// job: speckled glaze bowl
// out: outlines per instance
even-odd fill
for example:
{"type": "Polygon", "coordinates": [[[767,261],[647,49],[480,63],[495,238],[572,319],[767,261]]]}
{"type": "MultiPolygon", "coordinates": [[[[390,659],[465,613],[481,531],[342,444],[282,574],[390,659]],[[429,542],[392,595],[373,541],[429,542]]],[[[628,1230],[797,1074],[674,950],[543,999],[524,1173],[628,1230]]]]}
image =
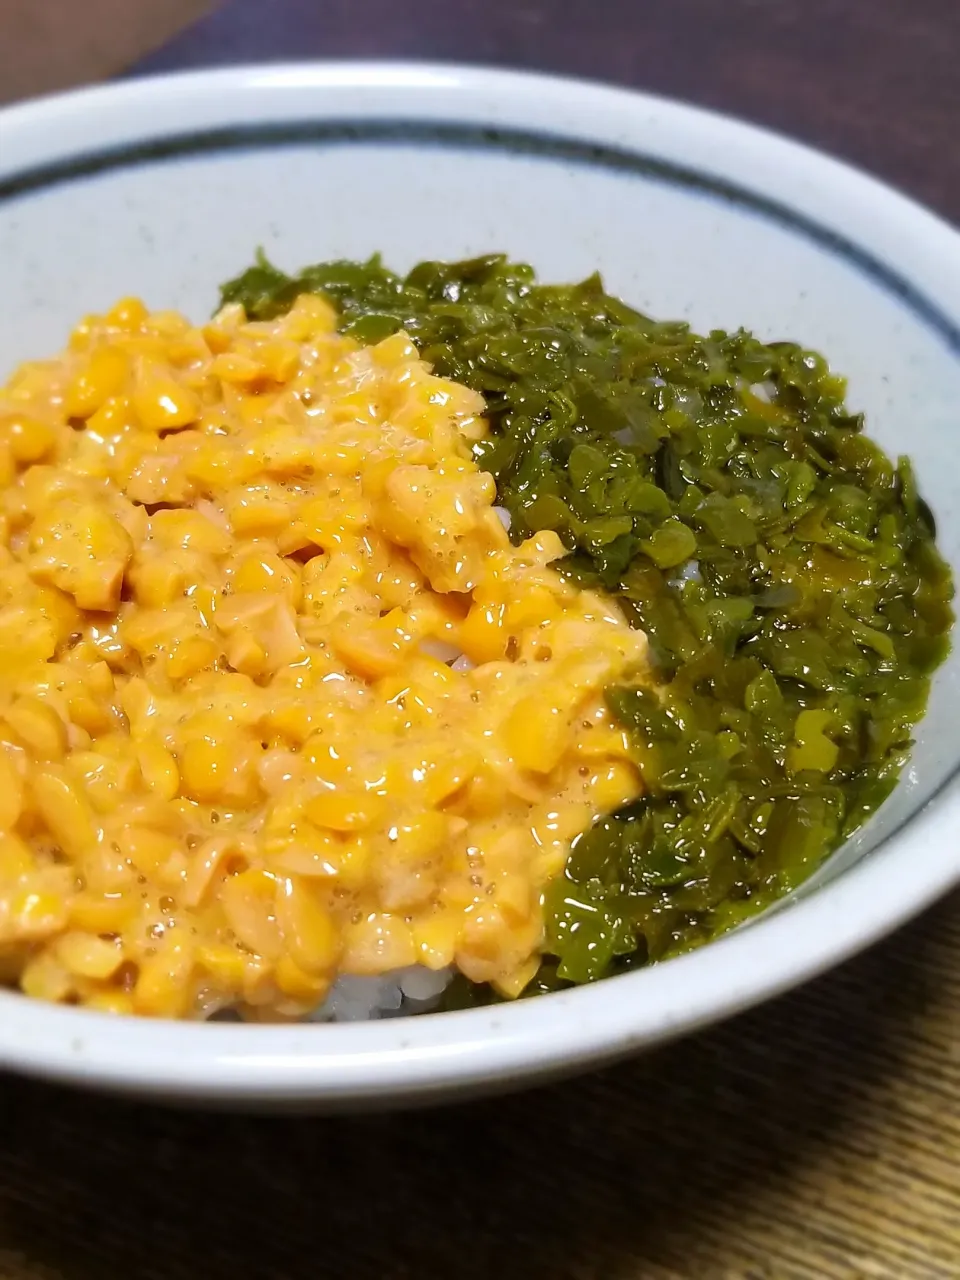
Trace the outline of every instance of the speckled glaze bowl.
{"type": "MultiPolygon", "coordinates": [[[[869,430],[891,454],[909,452],[936,518],[942,551],[960,569],[960,236],[924,210],[873,180],[810,150],[740,123],[661,100],[561,80],[450,67],[323,64],[242,69],[128,83],[33,103],[0,112],[0,376],[21,359],[59,350],[74,319],[128,293],[202,317],[216,305],[218,283],[246,265],[259,243],[283,266],[381,250],[391,265],[500,250],[534,263],[545,280],[572,280],[600,268],[612,290],[655,316],[688,318],[696,328],[748,326],[769,339],[792,337],[826,353],[849,378],[851,404],[867,413],[869,430]]],[[[546,1078],[605,1062],[725,1017],[817,974],[882,936],[960,880],[960,652],[940,670],[913,757],[898,789],[876,817],[786,904],[696,953],[585,988],[508,1006],[355,1025],[237,1026],[118,1020],[0,992],[0,1066],[123,1091],[241,1106],[368,1107],[428,1101],[546,1078]]]]}

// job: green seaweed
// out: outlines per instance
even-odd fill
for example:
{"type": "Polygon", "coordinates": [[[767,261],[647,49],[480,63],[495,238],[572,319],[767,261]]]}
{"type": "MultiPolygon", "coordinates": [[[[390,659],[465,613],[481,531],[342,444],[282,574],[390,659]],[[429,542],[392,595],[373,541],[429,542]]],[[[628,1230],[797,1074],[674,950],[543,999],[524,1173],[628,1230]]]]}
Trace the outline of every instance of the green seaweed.
{"type": "MultiPolygon", "coordinates": [[[[646,791],[641,800],[603,819],[574,842],[567,868],[545,894],[548,957],[529,992],[585,981],[686,950],[728,929],[799,885],[887,796],[912,746],[912,728],[924,713],[932,672],[946,655],[952,621],[950,572],[936,550],[934,524],[905,457],[894,464],[863,432],[863,420],[844,406],[845,385],[821,356],[791,342],[765,343],[743,330],[697,336],[682,322],[656,322],[606,293],[598,275],[576,285],[541,286],[530,267],[493,255],[453,264],[423,262],[401,278],[374,257],[366,263],[328,262],[289,277],[264,259],[222,289],[223,302],[241,302],[252,318],[278,315],[303,291],[324,293],[339,310],[341,330],[369,343],[404,328],[439,374],[464,382],[485,396],[491,434],[476,446],[477,461],[493,474],[516,541],[541,528],[555,529],[569,551],[560,568],[577,582],[615,594],[631,623],[647,632],[662,691],[610,688],[608,706],[630,733],[646,791]]],[[[486,999],[454,990],[451,1001],[486,999]]]]}

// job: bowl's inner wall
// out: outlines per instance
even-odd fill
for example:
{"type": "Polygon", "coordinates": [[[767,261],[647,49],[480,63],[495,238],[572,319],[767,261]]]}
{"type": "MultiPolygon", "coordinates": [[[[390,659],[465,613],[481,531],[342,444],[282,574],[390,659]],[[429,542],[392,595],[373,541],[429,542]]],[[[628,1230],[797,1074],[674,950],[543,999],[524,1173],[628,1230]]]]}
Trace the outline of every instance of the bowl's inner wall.
{"type": "MultiPolygon", "coordinates": [[[[0,378],[21,360],[56,353],[81,314],[102,309],[124,294],[138,294],[153,308],[176,307],[199,319],[216,307],[218,283],[248,264],[257,244],[285,268],[333,257],[362,258],[379,249],[389,264],[403,269],[421,258],[455,258],[498,250],[531,262],[545,280],[568,281],[600,269],[610,290],[659,318],[683,317],[699,330],[745,326],[769,340],[793,338],[820,351],[849,379],[849,404],[867,414],[868,430],[890,454],[909,453],[938,522],[940,548],[956,569],[960,564],[960,465],[952,455],[960,390],[960,359],[947,334],[855,259],[812,239],[800,229],[718,196],[635,172],[490,148],[364,143],[286,146],[188,156],[125,167],[32,191],[0,202],[0,257],[4,270],[0,320],[0,378]]],[[[939,673],[912,759],[894,796],[816,879],[830,878],[897,828],[937,790],[960,763],[960,653],[955,652],[939,673]]]]}

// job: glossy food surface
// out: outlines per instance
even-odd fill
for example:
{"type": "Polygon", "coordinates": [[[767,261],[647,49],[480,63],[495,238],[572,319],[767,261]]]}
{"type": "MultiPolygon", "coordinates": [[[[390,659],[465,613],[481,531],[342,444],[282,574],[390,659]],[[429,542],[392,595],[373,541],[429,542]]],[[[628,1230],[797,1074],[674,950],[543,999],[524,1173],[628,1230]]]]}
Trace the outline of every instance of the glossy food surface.
{"type": "Polygon", "coordinates": [[[546,964],[532,990],[589,978],[671,954],[708,939],[792,890],[881,803],[894,785],[928,696],[930,674],[947,652],[953,587],[907,459],[894,463],[864,434],[862,418],[846,409],[843,384],[820,355],[788,341],[765,343],[745,332],[696,335],[684,323],[656,322],[606,294],[598,277],[574,286],[540,286],[531,268],[494,256],[456,264],[422,263],[400,278],[379,262],[320,264],[290,278],[262,259],[223,291],[256,315],[277,315],[304,288],[322,293],[338,306],[343,331],[374,340],[403,327],[437,371],[482,393],[492,433],[475,446],[475,457],[496,477],[498,501],[511,513],[513,538],[543,527],[557,531],[569,552],[561,567],[572,580],[612,591],[629,617],[649,634],[662,694],[610,688],[607,702],[632,738],[646,794],[584,836],[547,895],[547,946],[559,965],[546,964]]]}
{"type": "Polygon", "coordinates": [[[79,325],[61,357],[22,366],[0,398],[0,955],[4,978],[31,995],[110,1011],[200,1017],[228,1008],[269,1020],[315,1011],[338,973],[372,975],[420,963],[518,994],[540,965],[542,887],[563,868],[571,838],[640,792],[639,773],[603,699],[604,688],[645,671],[646,641],[604,597],[578,589],[549,567],[564,549],[552,530],[511,544],[495,508],[495,482],[469,455],[485,428],[478,393],[432,374],[402,333],[368,347],[338,332],[328,303],[305,295],[278,319],[249,323],[236,305],[203,327],[129,299],[79,325]]]}

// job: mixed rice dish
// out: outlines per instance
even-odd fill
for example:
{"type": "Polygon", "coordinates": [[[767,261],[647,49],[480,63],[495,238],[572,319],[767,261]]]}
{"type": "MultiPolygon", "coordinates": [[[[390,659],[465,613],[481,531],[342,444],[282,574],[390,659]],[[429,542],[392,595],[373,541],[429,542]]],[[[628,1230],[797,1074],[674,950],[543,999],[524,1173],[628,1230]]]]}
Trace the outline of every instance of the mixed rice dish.
{"type": "Polygon", "coordinates": [[[423,263],[401,278],[378,262],[321,264],[291,278],[262,260],[224,288],[221,309],[205,324],[128,299],[76,326],[62,355],[22,365],[0,392],[0,981],[31,996],[107,1012],[177,1018],[354,1019],[535,995],[663,959],[717,936],[797,886],[893,788],[949,637],[952,586],[907,460],[894,465],[867,438],[824,360],[798,346],[650,321],[590,282],[542,287],[529,268],[492,257],[456,264],[423,263]]]}

